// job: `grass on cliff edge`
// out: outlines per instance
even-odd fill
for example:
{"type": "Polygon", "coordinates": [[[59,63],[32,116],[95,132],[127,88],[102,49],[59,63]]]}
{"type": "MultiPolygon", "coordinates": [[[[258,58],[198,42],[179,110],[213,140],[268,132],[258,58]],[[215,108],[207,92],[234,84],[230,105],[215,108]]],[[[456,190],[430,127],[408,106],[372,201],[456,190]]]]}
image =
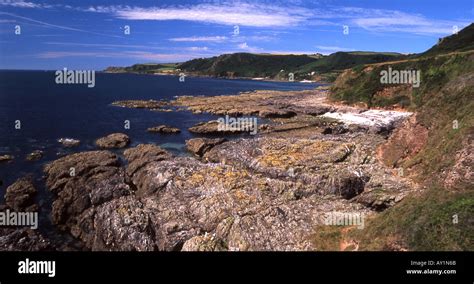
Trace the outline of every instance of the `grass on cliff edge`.
{"type": "MultiPolygon", "coordinates": [[[[474,191],[463,191],[449,192],[439,188],[433,188],[419,195],[408,197],[395,206],[366,221],[364,229],[352,228],[348,230],[341,226],[318,226],[310,237],[314,251],[340,251],[341,243],[353,240],[359,245],[358,251],[381,251],[405,249],[412,251],[445,251],[474,250],[474,191]]],[[[347,250],[353,250],[350,246],[347,250]]]]}
{"type": "Polygon", "coordinates": [[[398,104],[411,110],[415,110],[431,99],[431,95],[439,91],[442,86],[450,80],[460,75],[468,72],[474,70],[474,63],[472,59],[474,51],[452,55],[417,59],[401,62],[381,64],[369,67],[360,65],[345,73],[337,79],[331,90],[330,99],[337,101],[342,101],[350,104],[360,102],[366,103],[368,107],[385,107],[398,104]],[[419,88],[413,88],[409,97],[405,96],[377,97],[376,93],[387,87],[392,87],[397,85],[385,85],[380,82],[380,72],[383,70],[388,70],[389,66],[394,70],[417,70],[421,71],[421,84],[419,88]]]}
{"type": "Polygon", "coordinates": [[[431,251],[474,250],[474,192],[470,190],[449,192],[441,188],[433,188],[418,196],[410,196],[397,205],[383,212],[373,219],[369,220],[363,230],[350,230],[350,237],[359,242],[359,250],[391,250],[390,245],[387,241],[398,240],[401,245],[409,250],[420,251],[431,251]],[[457,224],[455,219],[457,214],[457,224]]]}

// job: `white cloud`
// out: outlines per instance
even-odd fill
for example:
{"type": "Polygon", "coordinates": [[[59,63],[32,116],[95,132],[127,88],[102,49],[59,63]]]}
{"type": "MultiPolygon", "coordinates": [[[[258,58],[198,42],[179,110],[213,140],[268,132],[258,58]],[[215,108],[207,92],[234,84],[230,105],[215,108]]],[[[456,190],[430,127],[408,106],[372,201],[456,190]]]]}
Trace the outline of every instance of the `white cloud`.
{"type": "Polygon", "coordinates": [[[90,7],[85,11],[104,13],[110,13],[114,15],[118,18],[130,20],[153,20],[157,21],[176,20],[202,22],[229,25],[234,25],[260,27],[282,27],[295,26],[307,20],[312,15],[309,9],[294,6],[290,8],[281,6],[252,3],[237,2],[235,3],[211,4],[201,4],[184,6],[166,7],[150,7],[146,8],[123,6],[104,6],[90,7]]]}
{"type": "Polygon", "coordinates": [[[192,37],[186,37],[170,38],[169,41],[180,42],[221,42],[226,40],[228,38],[224,36],[204,36],[196,37],[198,36],[194,36],[192,37]]]}
{"type": "Polygon", "coordinates": [[[278,1],[271,5],[269,1],[256,1],[242,0],[234,2],[219,1],[185,5],[143,7],[123,5],[76,7],[60,4],[47,4],[24,0],[0,0],[0,6],[7,6],[23,8],[54,8],[86,12],[103,13],[109,14],[116,18],[128,20],[144,20],[163,21],[176,20],[209,23],[225,25],[235,25],[252,27],[269,28],[279,27],[288,29],[293,27],[328,26],[336,26],[346,24],[353,28],[359,28],[373,32],[391,32],[430,35],[448,35],[452,33],[454,25],[463,28],[471,23],[467,20],[447,20],[429,18],[425,15],[397,10],[377,9],[353,7],[321,6],[304,7],[304,1],[294,1],[286,2],[278,1]]]}
{"type": "Polygon", "coordinates": [[[348,24],[353,27],[357,27],[376,32],[397,32],[419,34],[451,34],[453,25],[461,27],[468,26],[469,22],[430,19],[423,15],[394,10],[378,9],[372,9],[353,7],[307,8],[300,6],[296,3],[282,5],[245,2],[240,1],[231,3],[226,1],[221,4],[202,4],[182,6],[154,7],[104,6],[88,7],[85,11],[111,14],[118,18],[130,20],[153,20],[158,21],[177,20],[212,23],[227,25],[235,25],[257,27],[284,27],[288,28],[298,26],[333,26],[348,24]]]}
{"type": "Polygon", "coordinates": [[[188,49],[186,50],[197,51],[207,51],[208,49],[208,47],[190,47],[185,49],[188,49]]]}
{"type": "Polygon", "coordinates": [[[103,58],[132,58],[140,60],[146,60],[158,62],[177,62],[205,56],[204,54],[194,53],[155,53],[140,51],[114,52],[87,52],[65,51],[49,51],[40,53],[37,57],[43,59],[53,59],[57,58],[78,57],[103,58]]]}
{"type": "Polygon", "coordinates": [[[354,51],[354,49],[341,47],[335,46],[323,46],[319,45],[315,47],[320,51],[327,52],[350,51],[354,51]]]}
{"type": "Polygon", "coordinates": [[[276,55],[309,55],[314,54],[317,52],[310,50],[312,51],[293,51],[289,50],[285,51],[279,51],[276,50],[272,51],[264,52],[266,53],[276,55]]]}
{"type": "Polygon", "coordinates": [[[42,5],[31,2],[19,0],[0,0],[0,5],[4,6],[8,6],[20,8],[41,8],[44,6],[42,5]]]}
{"type": "Polygon", "coordinates": [[[273,41],[277,39],[278,38],[274,36],[260,35],[237,35],[229,38],[229,41],[232,42],[236,43],[249,41],[252,42],[268,42],[273,41]]]}
{"type": "Polygon", "coordinates": [[[248,49],[249,47],[247,43],[245,42],[240,44],[239,43],[238,48],[243,49],[248,49]]]}
{"type": "Polygon", "coordinates": [[[237,48],[244,51],[252,53],[260,53],[264,51],[263,49],[257,47],[251,46],[250,46],[245,42],[244,42],[237,45],[237,48]]]}
{"type": "Polygon", "coordinates": [[[442,35],[451,34],[453,30],[453,26],[457,26],[461,28],[466,26],[470,23],[459,21],[430,19],[422,15],[394,10],[371,9],[367,9],[351,7],[340,8],[341,10],[349,19],[351,24],[366,30],[377,32],[394,32],[418,34],[427,34],[442,35]]]}
{"type": "Polygon", "coordinates": [[[245,36],[237,35],[239,36],[226,37],[228,36],[201,36],[183,37],[171,38],[167,40],[177,42],[224,42],[226,41],[236,43],[242,43],[246,41],[262,42],[275,40],[276,38],[273,36],[263,36],[259,35],[245,36]]]}

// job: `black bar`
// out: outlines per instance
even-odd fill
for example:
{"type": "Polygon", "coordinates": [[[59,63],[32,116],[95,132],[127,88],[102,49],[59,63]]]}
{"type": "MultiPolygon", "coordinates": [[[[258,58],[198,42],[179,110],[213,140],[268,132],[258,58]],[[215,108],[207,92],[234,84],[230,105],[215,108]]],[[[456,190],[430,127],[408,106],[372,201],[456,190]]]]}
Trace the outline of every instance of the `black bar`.
{"type": "Polygon", "coordinates": [[[274,252],[202,253],[166,252],[150,253],[128,252],[1,252],[0,257],[0,283],[5,284],[12,283],[9,281],[45,280],[53,282],[60,280],[158,280],[228,280],[232,279],[275,280],[385,280],[394,281],[427,279],[431,281],[456,281],[465,280],[471,283],[474,278],[473,252],[306,252],[274,252]],[[27,259],[39,261],[55,261],[55,277],[49,277],[45,274],[18,274],[19,262],[27,259]],[[409,275],[406,270],[428,270],[456,271],[455,274],[436,275],[432,274],[409,275]],[[423,267],[413,265],[410,261],[427,262],[423,267]],[[439,265],[428,265],[428,261],[440,262],[439,265]]]}

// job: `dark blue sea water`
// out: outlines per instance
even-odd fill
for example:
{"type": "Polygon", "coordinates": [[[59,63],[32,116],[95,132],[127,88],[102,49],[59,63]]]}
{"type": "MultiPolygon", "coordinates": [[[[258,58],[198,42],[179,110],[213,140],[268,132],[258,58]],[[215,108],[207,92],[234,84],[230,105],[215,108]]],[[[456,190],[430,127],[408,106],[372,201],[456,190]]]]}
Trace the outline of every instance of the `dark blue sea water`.
{"type": "Polygon", "coordinates": [[[56,84],[54,71],[0,71],[0,154],[10,154],[16,158],[11,163],[0,163],[0,179],[3,183],[0,187],[0,201],[3,197],[6,187],[25,174],[34,173],[37,178],[41,178],[41,169],[44,163],[56,159],[63,154],[95,149],[94,142],[97,138],[116,132],[128,133],[132,141],[132,146],[142,143],[155,143],[177,154],[183,153],[184,141],[194,136],[186,130],[198,122],[211,120],[213,116],[204,114],[196,115],[186,111],[176,112],[158,112],[140,109],[130,109],[111,106],[114,101],[132,99],[172,99],[176,96],[190,95],[194,96],[201,95],[209,96],[235,94],[243,91],[262,90],[299,90],[315,88],[315,84],[288,82],[268,82],[245,80],[233,80],[187,77],[185,82],[179,82],[178,77],[145,75],[96,73],[95,88],[89,88],[85,85],[56,84]],[[166,124],[180,128],[182,132],[176,135],[164,135],[148,133],[145,129],[161,124],[166,124]],[[56,141],[64,136],[81,140],[80,146],[68,149],[56,141]],[[27,154],[38,149],[44,151],[45,156],[40,161],[32,162],[25,160],[27,154]],[[131,121],[130,129],[124,129],[124,120],[131,121]],[[15,120],[21,120],[21,129],[15,129],[15,120]]]}

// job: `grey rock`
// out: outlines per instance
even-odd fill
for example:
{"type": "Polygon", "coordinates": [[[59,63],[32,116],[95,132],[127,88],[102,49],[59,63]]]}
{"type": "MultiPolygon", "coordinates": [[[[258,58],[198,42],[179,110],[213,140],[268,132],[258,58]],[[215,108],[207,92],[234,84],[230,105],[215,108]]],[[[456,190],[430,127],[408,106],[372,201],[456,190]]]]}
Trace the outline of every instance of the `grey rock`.
{"type": "Polygon", "coordinates": [[[120,166],[119,158],[114,154],[107,151],[92,151],[69,155],[50,163],[45,166],[44,171],[46,175],[46,184],[48,188],[55,196],[52,208],[52,220],[60,229],[69,231],[74,236],[83,240],[87,240],[94,235],[93,224],[93,215],[89,209],[99,206],[113,199],[130,194],[131,192],[130,186],[125,182],[125,171],[120,166]]]}
{"type": "Polygon", "coordinates": [[[130,142],[130,141],[129,137],[125,134],[121,133],[114,133],[99,139],[95,142],[98,147],[105,149],[123,148],[127,146],[130,142]]]}
{"type": "Polygon", "coordinates": [[[14,159],[15,158],[11,155],[0,155],[0,162],[8,162],[14,159]]]}
{"type": "Polygon", "coordinates": [[[207,152],[215,146],[223,143],[228,140],[221,138],[212,139],[204,138],[195,138],[186,141],[186,146],[189,151],[199,157],[201,157],[207,152]]]}
{"type": "Polygon", "coordinates": [[[0,251],[52,251],[56,249],[52,242],[40,234],[37,230],[33,230],[29,228],[0,228],[0,251]]]}
{"type": "Polygon", "coordinates": [[[36,150],[31,153],[27,155],[26,160],[31,161],[36,161],[40,160],[43,156],[43,151],[39,150],[36,150]]]}
{"type": "Polygon", "coordinates": [[[174,127],[163,125],[159,125],[161,126],[152,127],[147,129],[148,132],[166,134],[173,134],[182,132],[180,130],[180,129],[174,127]]]}
{"type": "Polygon", "coordinates": [[[5,204],[10,208],[15,211],[19,212],[28,211],[35,211],[38,209],[34,202],[34,198],[37,192],[32,180],[30,177],[24,177],[19,179],[14,183],[7,188],[5,196],[5,204]]]}
{"type": "Polygon", "coordinates": [[[73,147],[75,147],[79,145],[80,144],[80,140],[69,138],[62,138],[58,139],[59,144],[60,143],[64,146],[68,148],[73,147]]]}

